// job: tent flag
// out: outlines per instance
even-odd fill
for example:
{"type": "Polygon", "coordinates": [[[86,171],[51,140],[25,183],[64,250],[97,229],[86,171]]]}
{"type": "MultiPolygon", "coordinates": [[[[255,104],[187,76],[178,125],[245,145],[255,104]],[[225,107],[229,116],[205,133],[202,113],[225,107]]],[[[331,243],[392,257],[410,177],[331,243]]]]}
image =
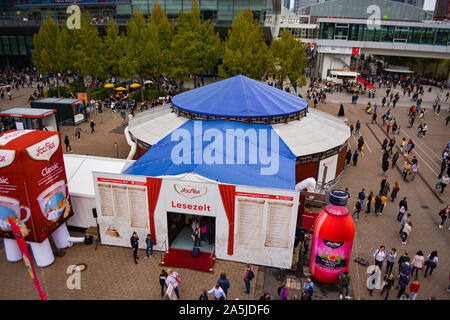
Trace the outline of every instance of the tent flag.
{"type": "Polygon", "coordinates": [[[33,268],[31,257],[26,242],[22,233],[19,227],[14,220],[10,216],[8,219],[10,224],[17,243],[21,253],[23,257],[24,262],[29,273],[31,277],[42,300],[47,300],[47,297],[40,284],[37,278],[34,267],[33,268]]]}

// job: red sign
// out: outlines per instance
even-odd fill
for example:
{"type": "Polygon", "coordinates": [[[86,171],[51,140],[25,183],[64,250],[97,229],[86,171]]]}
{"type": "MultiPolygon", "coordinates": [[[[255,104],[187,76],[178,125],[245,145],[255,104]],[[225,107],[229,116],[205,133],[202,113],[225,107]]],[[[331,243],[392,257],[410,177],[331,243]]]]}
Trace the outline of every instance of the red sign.
{"type": "Polygon", "coordinates": [[[360,48],[353,47],[352,50],[352,55],[356,55],[360,54],[360,48]]]}
{"type": "Polygon", "coordinates": [[[105,178],[98,178],[96,179],[100,182],[110,183],[123,184],[132,185],[145,186],[147,185],[146,182],[132,181],[128,180],[124,180],[105,178]]]}
{"type": "Polygon", "coordinates": [[[176,203],[173,201],[171,201],[171,204],[172,208],[186,209],[196,211],[200,211],[211,212],[211,208],[210,206],[205,204],[201,205],[188,204],[182,203],[176,203]]]}
{"type": "Polygon", "coordinates": [[[23,257],[24,262],[29,273],[35,285],[42,300],[47,300],[47,297],[40,284],[37,278],[28,249],[26,242],[22,233],[18,225],[16,224],[14,218],[8,217],[9,222],[12,228],[12,230],[19,248],[23,257]]]}
{"type": "Polygon", "coordinates": [[[70,201],[63,159],[60,134],[56,132],[31,130],[13,130],[0,136],[0,238],[6,238],[15,239],[9,221],[9,217],[14,220],[24,232],[25,240],[33,242],[43,242],[53,231],[70,218],[73,214],[70,201]]]}
{"type": "Polygon", "coordinates": [[[255,198],[259,198],[275,200],[280,200],[293,201],[293,197],[276,195],[260,194],[254,193],[236,192],[236,196],[250,197],[255,198]]]}

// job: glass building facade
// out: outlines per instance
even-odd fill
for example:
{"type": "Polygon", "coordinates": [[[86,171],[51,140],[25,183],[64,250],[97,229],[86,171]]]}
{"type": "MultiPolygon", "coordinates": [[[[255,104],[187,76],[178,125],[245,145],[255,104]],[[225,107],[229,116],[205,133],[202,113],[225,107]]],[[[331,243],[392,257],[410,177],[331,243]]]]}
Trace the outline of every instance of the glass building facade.
{"type": "Polygon", "coordinates": [[[450,45],[450,28],[444,28],[438,25],[432,27],[424,26],[382,25],[377,29],[370,29],[366,24],[360,23],[338,23],[320,22],[319,27],[319,39],[328,40],[370,41],[373,42],[393,42],[425,45],[446,46],[450,45]]]}

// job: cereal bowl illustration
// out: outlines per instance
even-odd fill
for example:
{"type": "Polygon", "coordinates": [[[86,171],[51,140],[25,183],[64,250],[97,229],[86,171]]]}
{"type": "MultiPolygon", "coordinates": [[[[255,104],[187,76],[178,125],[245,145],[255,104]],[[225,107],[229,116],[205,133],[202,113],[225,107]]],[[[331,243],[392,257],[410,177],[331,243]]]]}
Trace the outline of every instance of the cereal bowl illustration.
{"type": "Polygon", "coordinates": [[[52,185],[39,195],[37,199],[39,203],[42,213],[46,220],[53,222],[56,222],[60,218],[64,211],[67,201],[66,195],[67,195],[66,189],[66,185],[64,180],[60,180],[60,181],[52,185]]]}
{"type": "Polygon", "coordinates": [[[26,222],[30,218],[31,212],[29,208],[20,204],[20,203],[17,199],[1,196],[0,197],[0,229],[7,231],[11,231],[11,226],[8,220],[8,216],[9,217],[13,218],[17,224],[22,224],[26,222]],[[23,211],[27,212],[23,217],[22,212],[23,211]]]}

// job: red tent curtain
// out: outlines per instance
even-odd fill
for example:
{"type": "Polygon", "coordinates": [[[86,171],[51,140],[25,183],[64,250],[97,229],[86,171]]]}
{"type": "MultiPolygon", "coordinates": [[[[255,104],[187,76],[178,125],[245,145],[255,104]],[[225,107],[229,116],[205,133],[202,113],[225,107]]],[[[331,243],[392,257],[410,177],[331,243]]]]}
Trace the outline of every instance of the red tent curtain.
{"type": "Polygon", "coordinates": [[[235,185],[225,185],[219,184],[219,189],[225,210],[229,223],[228,249],[228,255],[233,255],[234,243],[234,228],[235,206],[235,185]]]}
{"type": "Polygon", "coordinates": [[[155,210],[161,188],[162,180],[161,178],[155,178],[147,177],[147,182],[148,204],[149,208],[150,228],[150,233],[153,240],[155,246],[157,244],[156,240],[155,225],[154,218],[155,210]]]}

